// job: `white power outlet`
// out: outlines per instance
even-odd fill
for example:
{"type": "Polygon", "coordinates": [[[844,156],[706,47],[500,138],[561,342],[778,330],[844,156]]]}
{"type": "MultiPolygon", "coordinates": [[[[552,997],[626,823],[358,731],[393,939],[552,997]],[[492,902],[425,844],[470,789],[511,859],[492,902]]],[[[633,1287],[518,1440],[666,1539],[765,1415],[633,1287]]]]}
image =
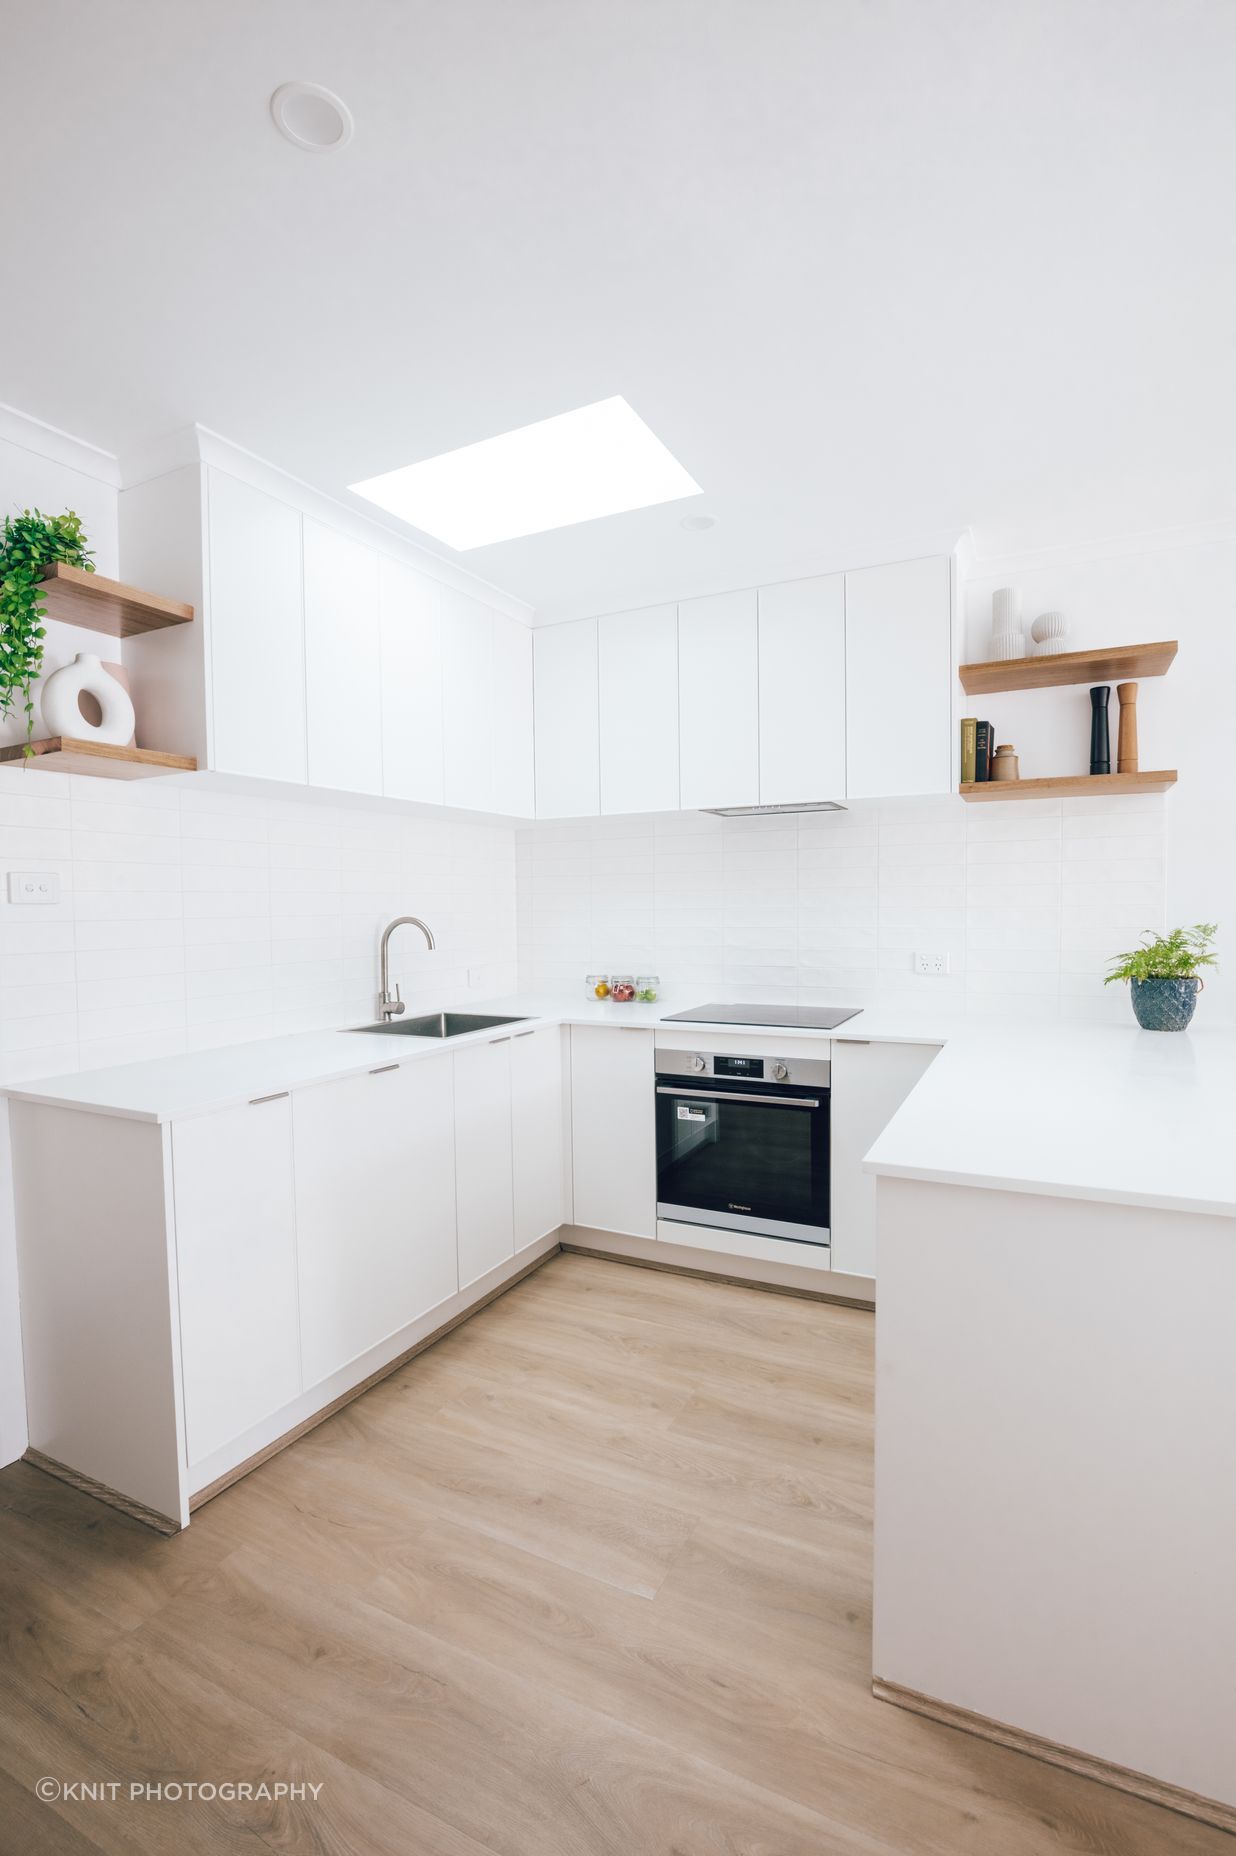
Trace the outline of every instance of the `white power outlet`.
{"type": "Polygon", "coordinates": [[[948,953],[917,952],[914,957],[914,972],[919,975],[935,977],[947,976],[950,963],[948,953]]]}
{"type": "Polygon", "coordinates": [[[46,905],[58,903],[61,898],[61,880],[57,871],[27,872],[9,871],[7,879],[7,891],[9,903],[16,905],[46,905]]]}

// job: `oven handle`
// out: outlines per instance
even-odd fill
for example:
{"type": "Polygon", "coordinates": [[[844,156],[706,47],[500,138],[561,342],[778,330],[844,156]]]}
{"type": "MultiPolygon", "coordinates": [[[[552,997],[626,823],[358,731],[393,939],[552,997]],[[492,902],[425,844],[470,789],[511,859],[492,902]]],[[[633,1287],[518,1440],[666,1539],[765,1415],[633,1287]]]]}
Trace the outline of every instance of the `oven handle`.
{"type": "Polygon", "coordinates": [[[657,1085],[656,1094],[720,1102],[751,1103],[807,1109],[817,1109],[821,1106],[818,1098],[795,1098],[751,1093],[721,1092],[657,1085]]]}

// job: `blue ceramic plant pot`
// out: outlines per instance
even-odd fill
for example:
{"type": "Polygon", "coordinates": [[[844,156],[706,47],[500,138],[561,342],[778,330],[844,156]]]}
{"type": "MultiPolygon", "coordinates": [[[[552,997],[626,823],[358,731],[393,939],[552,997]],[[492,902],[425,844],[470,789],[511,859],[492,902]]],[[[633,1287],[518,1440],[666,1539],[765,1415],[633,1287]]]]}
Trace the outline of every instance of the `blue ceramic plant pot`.
{"type": "Polygon", "coordinates": [[[1134,1013],[1140,1026],[1151,1031],[1184,1031],[1193,1017],[1201,984],[1197,977],[1183,978],[1155,978],[1143,981],[1130,981],[1134,1013]]]}

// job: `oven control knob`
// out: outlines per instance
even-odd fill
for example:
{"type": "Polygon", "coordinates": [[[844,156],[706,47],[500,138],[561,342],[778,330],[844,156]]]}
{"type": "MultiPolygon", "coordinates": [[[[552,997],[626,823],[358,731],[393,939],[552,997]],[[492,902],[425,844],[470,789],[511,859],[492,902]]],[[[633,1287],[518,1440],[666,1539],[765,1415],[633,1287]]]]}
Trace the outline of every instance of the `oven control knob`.
{"type": "Polygon", "coordinates": [[[705,1059],[699,1055],[693,1055],[690,1060],[690,1067],[693,1072],[698,1074],[704,1072],[706,1068],[705,1059]]]}
{"type": "Polygon", "coordinates": [[[787,1064],[783,1062],[774,1063],[772,1071],[773,1079],[778,1082],[785,1082],[789,1076],[789,1070],[787,1064]]]}

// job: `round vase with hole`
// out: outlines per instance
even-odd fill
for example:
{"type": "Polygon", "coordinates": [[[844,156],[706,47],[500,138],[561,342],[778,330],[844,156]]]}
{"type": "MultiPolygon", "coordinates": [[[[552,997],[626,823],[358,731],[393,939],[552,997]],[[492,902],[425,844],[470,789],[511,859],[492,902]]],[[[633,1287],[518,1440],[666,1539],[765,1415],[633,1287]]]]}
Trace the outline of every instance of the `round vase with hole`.
{"type": "Polygon", "coordinates": [[[40,698],[44,726],[51,736],[73,738],[120,746],[126,745],[133,737],[135,722],[133,703],[128,693],[95,654],[79,653],[71,663],[52,673],[42,684],[40,698]],[[89,720],[80,703],[83,695],[97,703],[100,720],[89,720]]]}
{"type": "Polygon", "coordinates": [[[1165,978],[1130,981],[1133,1009],[1140,1027],[1153,1031],[1184,1031],[1193,1017],[1202,983],[1198,977],[1165,978]]]}

